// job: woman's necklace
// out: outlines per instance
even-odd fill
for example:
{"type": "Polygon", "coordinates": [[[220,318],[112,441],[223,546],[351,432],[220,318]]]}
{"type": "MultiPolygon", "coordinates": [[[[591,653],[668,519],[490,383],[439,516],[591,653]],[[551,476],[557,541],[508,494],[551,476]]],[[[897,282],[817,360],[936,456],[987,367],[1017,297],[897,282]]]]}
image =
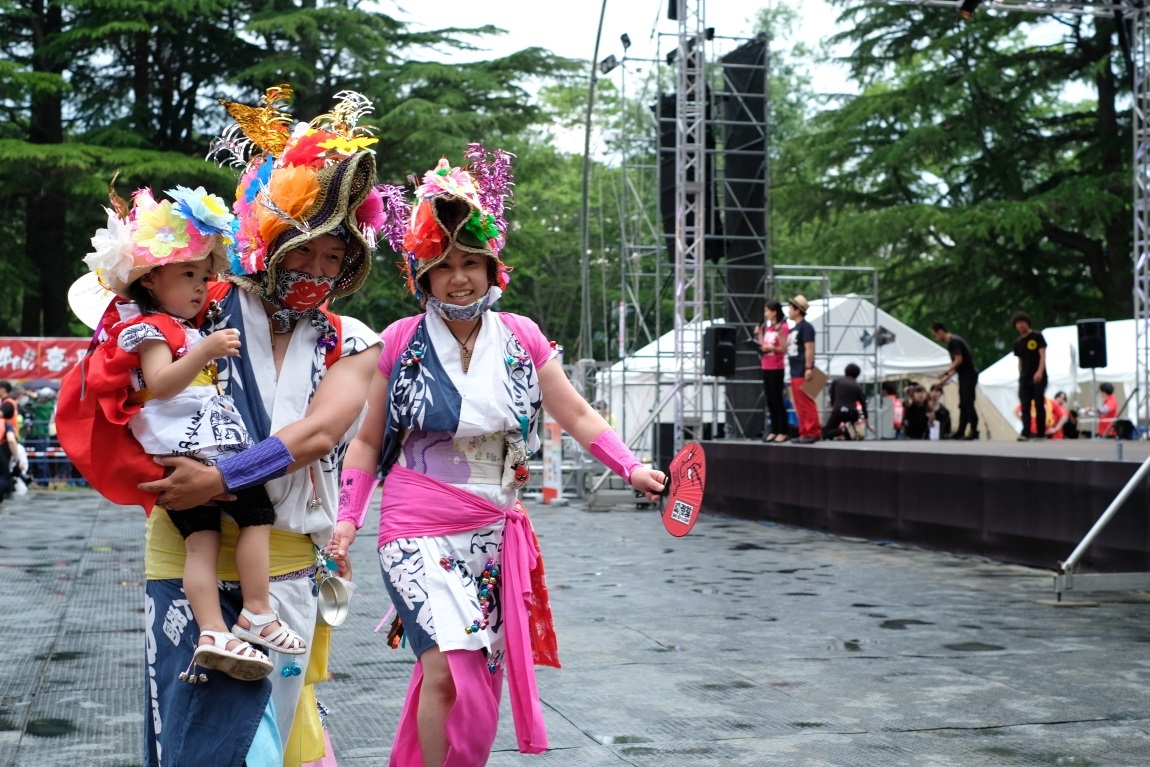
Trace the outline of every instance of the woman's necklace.
{"type": "Polygon", "coordinates": [[[460,346],[460,354],[463,372],[468,372],[470,362],[472,355],[472,349],[467,345],[475,335],[483,321],[481,317],[475,324],[466,337],[461,341],[455,334],[449,325],[448,327],[449,331],[460,346]]]}

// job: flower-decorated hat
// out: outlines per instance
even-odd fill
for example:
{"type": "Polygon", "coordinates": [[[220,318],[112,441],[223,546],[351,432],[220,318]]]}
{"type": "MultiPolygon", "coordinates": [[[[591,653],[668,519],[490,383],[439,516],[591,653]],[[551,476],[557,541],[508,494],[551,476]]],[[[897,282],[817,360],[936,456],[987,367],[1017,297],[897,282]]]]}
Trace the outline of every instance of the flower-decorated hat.
{"type": "Polygon", "coordinates": [[[150,188],[139,189],[133,196],[131,206],[110,185],[109,196],[112,208],[105,208],[108,215],[107,227],[99,229],[91,239],[94,251],[86,255],[84,260],[101,284],[121,298],[129,298],[128,286],[157,267],[171,263],[195,262],[210,257],[212,274],[222,272],[227,268],[227,247],[231,244],[233,216],[222,198],[207,193],[202,186],[193,190],[180,186],[166,192],[172,200],[156,201],[150,188]]]}
{"type": "Polygon", "coordinates": [[[266,293],[276,284],[276,269],[285,253],[323,234],[338,236],[348,244],[345,261],[330,295],[333,299],[351,294],[362,285],[370,270],[371,256],[382,221],[381,194],[374,186],[376,169],[374,152],[367,147],[377,142],[368,126],[357,126],[358,119],[372,110],[373,104],[360,94],[346,90],[336,94],[337,102],[331,112],[291,127],[291,116],[285,105],[292,95],[291,86],[283,84],[267,89],[258,108],[221,100],[237,123],[212,142],[208,157],[242,168],[234,205],[238,225],[231,257],[231,279],[249,292],[266,293]],[[266,271],[266,280],[255,276],[266,271]]]}
{"type": "Polygon", "coordinates": [[[452,167],[446,158],[442,158],[435,168],[425,173],[421,183],[416,187],[414,205],[407,202],[404,187],[383,185],[384,230],[391,247],[404,258],[402,269],[410,290],[418,298],[423,298],[418,279],[442,260],[451,248],[488,255],[497,265],[498,288],[506,288],[510,269],[499,259],[506,237],[505,203],[510,199],[513,180],[509,153],[498,150],[489,153],[480,143],[469,144],[464,156],[471,164],[466,168],[452,167]]]}

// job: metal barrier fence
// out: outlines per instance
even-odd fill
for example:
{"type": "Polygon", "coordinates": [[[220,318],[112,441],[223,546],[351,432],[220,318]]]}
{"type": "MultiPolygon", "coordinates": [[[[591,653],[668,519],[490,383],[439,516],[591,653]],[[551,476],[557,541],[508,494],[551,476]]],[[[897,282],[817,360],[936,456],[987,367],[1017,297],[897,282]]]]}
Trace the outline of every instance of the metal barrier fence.
{"type": "Polygon", "coordinates": [[[25,419],[22,430],[21,440],[28,457],[28,475],[38,487],[57,486],[62,485],[78,487],[88,487],[87,483],[73,465],[53,434],[50,422],[25,419]]]}

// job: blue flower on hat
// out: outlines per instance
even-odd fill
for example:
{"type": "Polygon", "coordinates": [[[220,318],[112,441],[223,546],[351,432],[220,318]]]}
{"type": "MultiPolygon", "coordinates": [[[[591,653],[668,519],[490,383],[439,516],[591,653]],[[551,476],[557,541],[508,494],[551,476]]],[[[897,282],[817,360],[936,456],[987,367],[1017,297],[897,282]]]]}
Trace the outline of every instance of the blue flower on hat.
{"type": "Polygon", "coordinates": [[[219,234],[230,242],[232,235],[232,223],[234,216],[225,201],[216,195],[210,194],[201,186],[193,190],[182,186],[178,186],[174,189],[165,191],[175,202],[175,211],[188,219],[201,235],[209,236],[219,234]]]}

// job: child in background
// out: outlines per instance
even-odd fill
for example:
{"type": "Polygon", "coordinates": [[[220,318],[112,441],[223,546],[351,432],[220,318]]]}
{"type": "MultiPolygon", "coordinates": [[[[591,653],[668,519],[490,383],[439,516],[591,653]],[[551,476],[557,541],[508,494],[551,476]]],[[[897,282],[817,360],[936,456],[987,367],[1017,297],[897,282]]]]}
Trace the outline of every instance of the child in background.
{"type": "Polygon", "coordinates": [[[892,424],[895,437],[901,436],[904,423],[905,409],[902,399],[898,395],[896,383],[890,381],[886,381],[881,384],[882,395],[887,401],[888,406],[892,408],[892,424]]]}
{"type": "Polygon", "coordinates": [[[906,399],[904,418],[904,432],[907,439],[928,439],[932,420],[932,416],[928,400],[928,393],[925,387],[918,384],[912,384],[906,388],[906,399]]]}
{"type": "Polygon", "coordinates": [[[947,439],[952,432],[952,422],[949,410],[943,402],[944,388],[942,384],[936,383],[931,386],[928,395],[928,401],[932,414],[934,422],[939,424],[940,438],[947,439]]]}
{"type": "MultiPolygon", "coordinates": [[[[127,394],[122,406],[133,436],[148,455],[186,455],[212,465],[223,457],[246,449],[253,443],[232,399],[219,394],[214,359],[240,354],[239,331],[227,328],[205,336],[191,322],[206,309],[208,281],[225,267],[232,215],[223,200],[202,190],[179,187],[168,192],[177,202],[156,202],[147,188],[136,193],[131,210],[112,192],[116,213],[109,211],[109,225],[91,241],[97,250],[85,259],[102,281],[121,298],[105,315],[102,326],[108,332],[88,371],[88,381],[126,374],[127,394]]],[[[281,622],[269,599],[269,540],[275,512],[263,485],[236,492],[236,501],[169,512],[173,523],[184,538],[187,554],[182,584],[201,635],[184,680],[193,682],[202,678],[194,666],[214,669],[241,680],[263,679],[274,666],[252,643],[292,655],[306,652],[304,640],[281,622]],[[234,518],[240,530],[235,554],[244,604],[239,621],[229,632],[222,617],[217,584],[221,508],[234,518]]],[[[109,454],[109,465],[118,458],[109,454]]]]}
{"type": "Polygon", "coordinates": [[[1118,410],[1117,400],[1113,384],[1105,382],[1098,386],[1103,403],[1097,410],[1098,420],[1098,427],[1097,432],[1100,437],[1111,438],[1115,436],[1113,424],[1118,410]]]}

